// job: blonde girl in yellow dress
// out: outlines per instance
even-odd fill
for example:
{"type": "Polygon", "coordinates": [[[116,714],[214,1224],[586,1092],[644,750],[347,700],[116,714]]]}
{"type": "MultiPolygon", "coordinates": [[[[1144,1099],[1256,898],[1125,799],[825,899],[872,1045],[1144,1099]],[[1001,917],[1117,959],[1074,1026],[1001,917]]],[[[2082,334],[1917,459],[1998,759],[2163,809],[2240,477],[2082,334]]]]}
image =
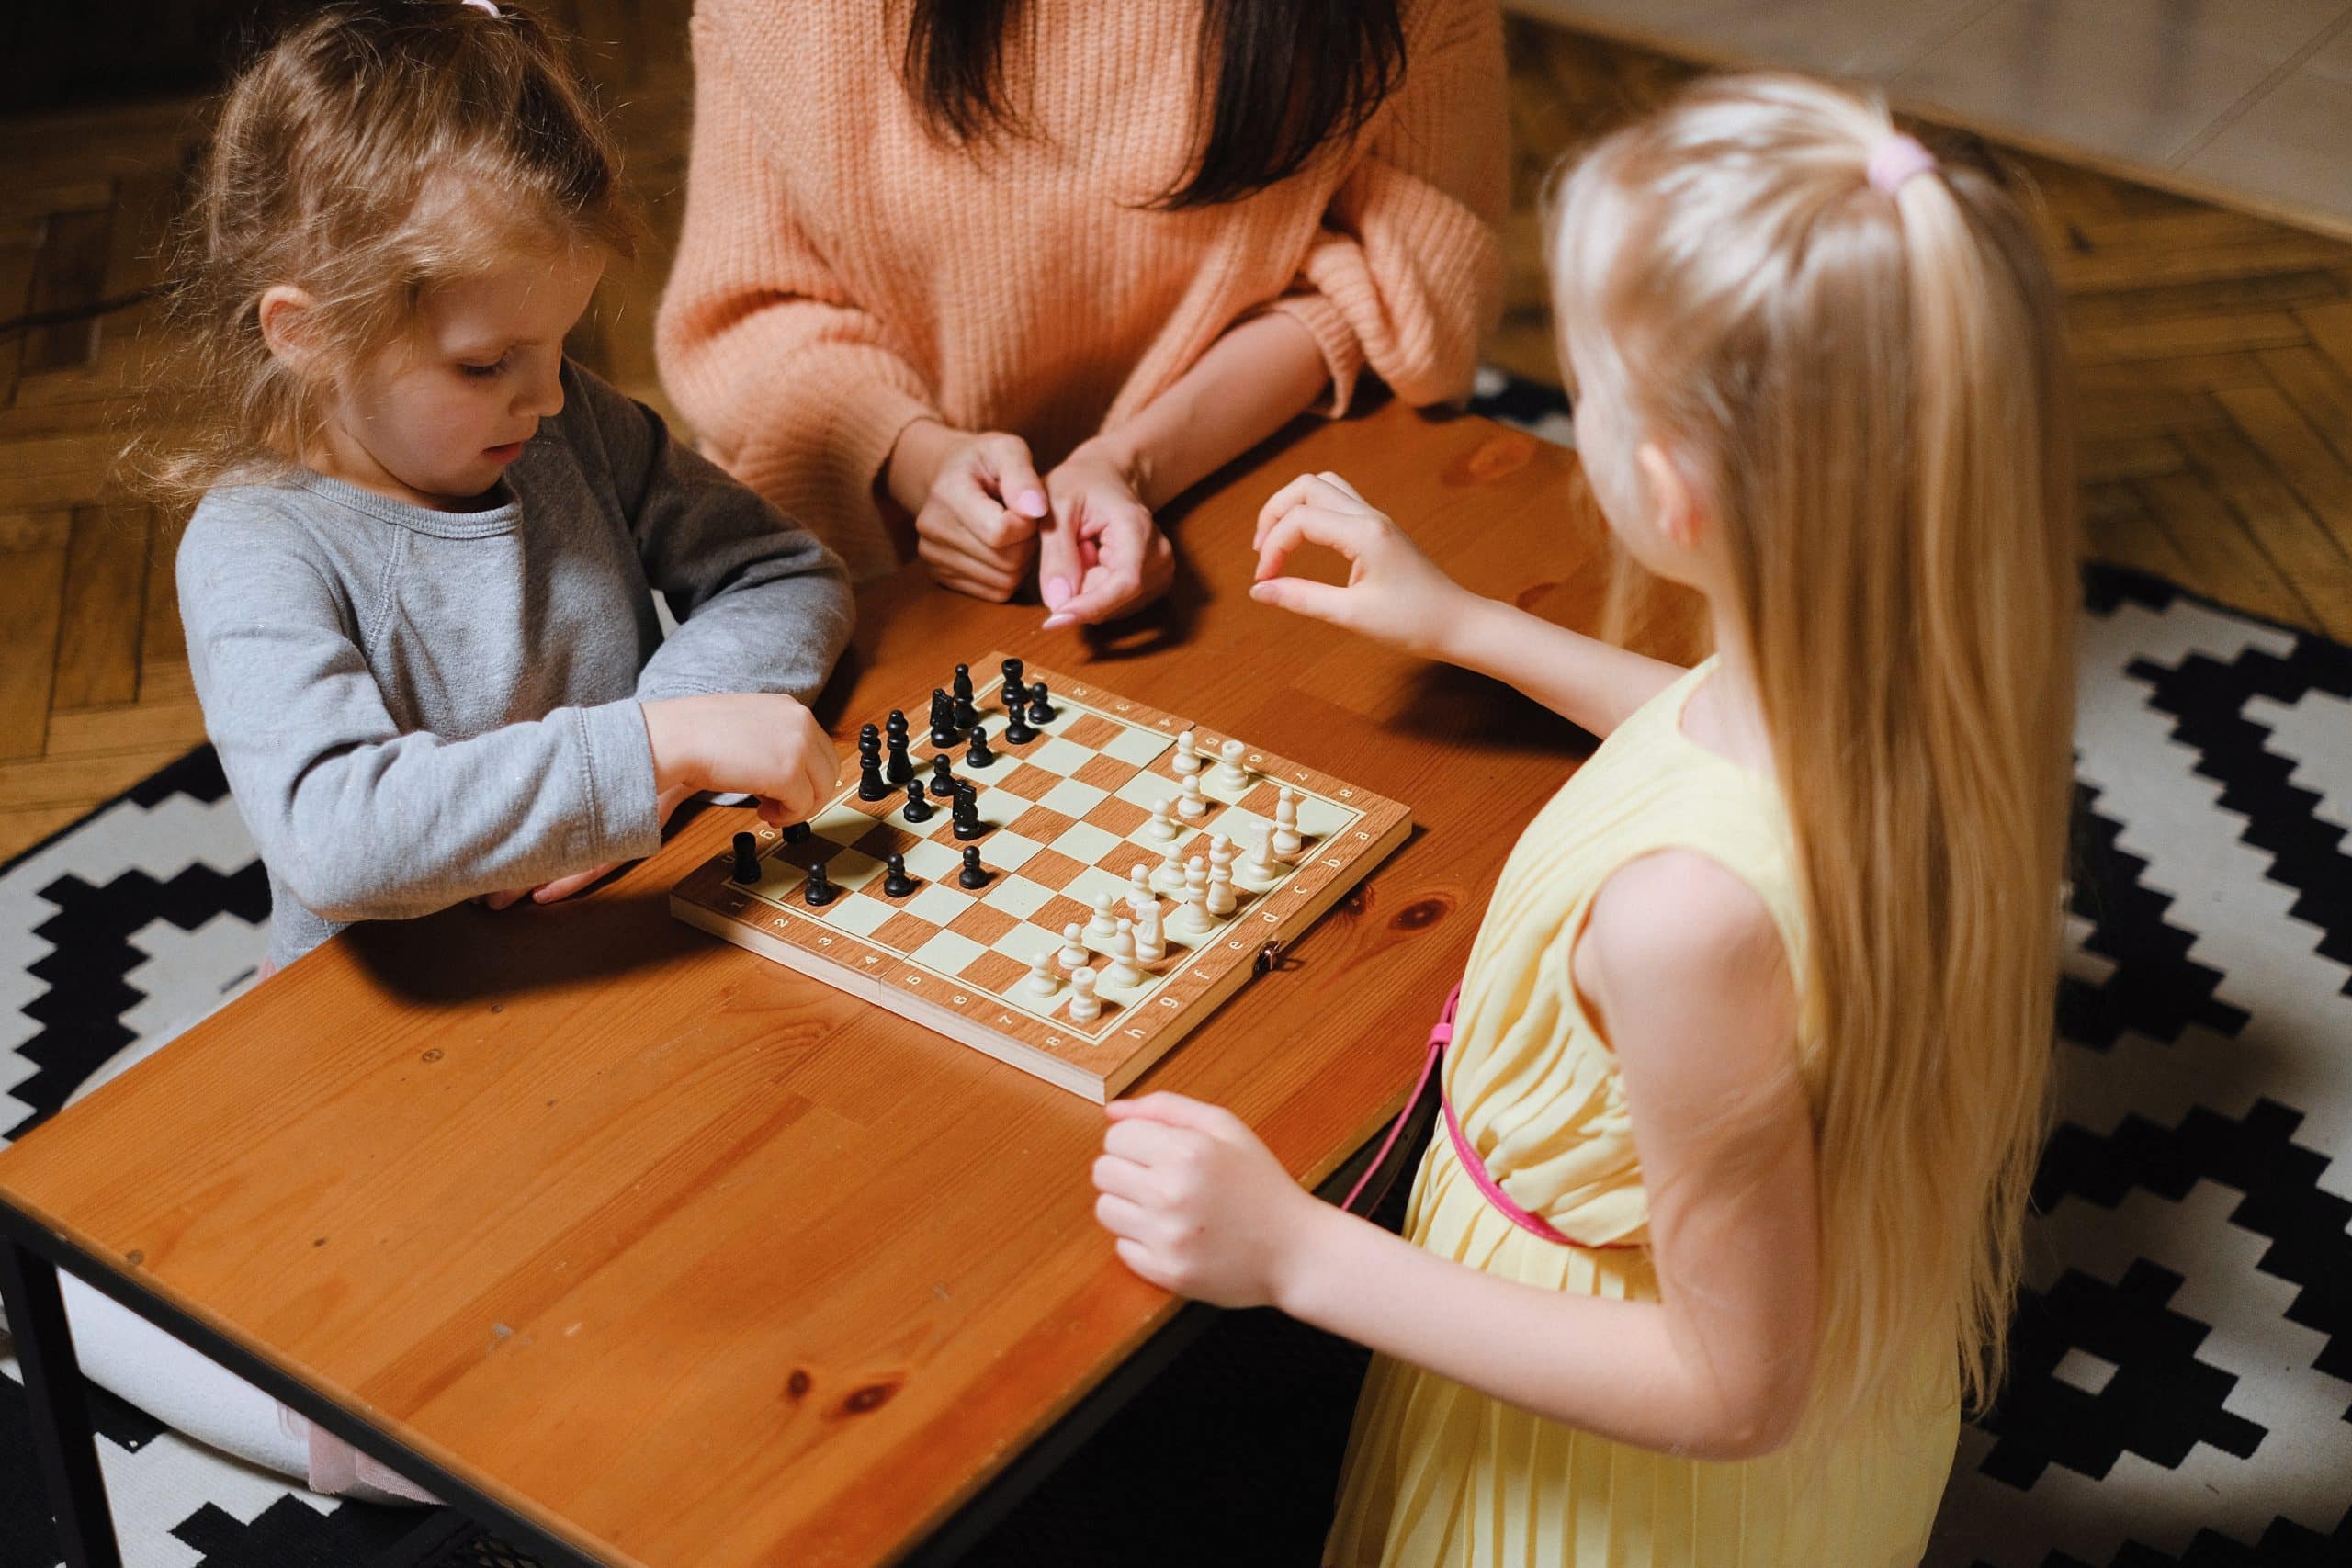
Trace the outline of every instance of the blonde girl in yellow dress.
{"type": "Polygon", "coordinates": [[[1606,739],[1529,825],[1500,874],[1441,1043],[1444,1105],[1399,1238],[1304,1192],[1230,1113],[1162,1092],[1112,1105],[1097,1213],[1132,1269],[1178,1292],[1233,1306],[1266,1303],[1374,1348],[1325,1560],[1335,1564],[1809,1568],[1916,1563],[1952,1461],[1960,1410],[1996,1384],[2049,1061],[2069,757],[2074,563],[2062,346],[2050,282],[2018,206],[1984,173],[1939,164],[1871,101],[1777,75],[1706,82],[1589,153],[1553,204],[1552,276],[1583,463],[1613,533],[1645,567],[1705,595],[1717,655],[1686,672],[1470,596],[1337,474],[1300,477],[1265,507],[1256,598],[1505,680],[1606,739]],[[1311,542],[1351,560],[1345,587],[1279,576],[1287,555],[1311,542]]]}

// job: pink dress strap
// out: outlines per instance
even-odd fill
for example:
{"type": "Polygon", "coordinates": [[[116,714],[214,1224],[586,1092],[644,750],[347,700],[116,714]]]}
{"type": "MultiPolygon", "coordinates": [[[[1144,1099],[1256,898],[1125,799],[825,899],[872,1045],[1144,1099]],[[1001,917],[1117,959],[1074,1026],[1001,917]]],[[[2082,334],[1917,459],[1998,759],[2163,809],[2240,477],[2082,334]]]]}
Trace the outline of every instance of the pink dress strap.
{"type": "MultiPolygon", "coordinates": [[[[1490,1204],[1513,1224],[1548,1242],[1588,1250],[1611,1250],[1635,1245],[1625,1243],[1586,1244],[1565,1235],[1540,1216],[1520,1205],[1497,1183],[1465,1136],[1439,1075],[1439,1098],[1445,1125],[1461,1166],[1490,1204]]],[[[1461,987],[1458,983],[1449,994],[1439,1019],[1431,1030],[1421,1072],[1376,1155],[1340,1205],[1351,1212],[1374,1173],[1383,1167],[1438,1068],[1452,1040],[1461,987]]]]}

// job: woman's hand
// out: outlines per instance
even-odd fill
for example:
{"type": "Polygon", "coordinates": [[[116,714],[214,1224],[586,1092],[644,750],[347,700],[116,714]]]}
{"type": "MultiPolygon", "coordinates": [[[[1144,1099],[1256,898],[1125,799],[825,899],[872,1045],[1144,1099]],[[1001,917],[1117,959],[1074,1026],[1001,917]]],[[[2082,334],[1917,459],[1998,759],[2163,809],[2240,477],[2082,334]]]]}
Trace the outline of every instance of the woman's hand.
{"type": "Polygon", "coordinates": [[[1323,1205],[1294,1181],[1248,1126],[1223,1109],[1165,1091],[1109,1104],[1104,1152],[1092,1166],[1097,1220],[1116,1237],[1117,1255],[1140,1277],[1176,1293],[1232,1308],[1273,1303],[1281,1293],[1286,1272],[1300,1258],[1306,1231],[1323,1205]]]}
{"type": "Polygon", "coordinates": [[[1019,436],[999,432],[969,434],[930,420],[920,420],[901,433],[889,461],[885,479],[892,496],[914,516],[920,558],[934,580],[956,592],[999,603],[1011,599],[1026,580],[1035,553],[1037,530],[1048,513],[1047,491],[1037,477],[1028,447],[1019,436]]]}
{"type": "Polygon", "coordinates": [[[1120,459],[1106,444],[1093,440],[1078,446],[1046,479],[1052,513],[1040,536],[1038,571],[1041,597],[1049,613],[1044,628],[1113,619],[1161,595],[1173,577],[1173,550],[1142,498],[1143,482],[1132,463],[1120,459]]]}
{"type": "Polygon", "coordinates": [[[1476,599],[1437,567],[1389,517],[1374,507],[1335,472],[1301,476],[1275,493],[1261,511],[1252,545],[1259,556],[1251,598],[1336,625],[1423,656],[1436,656],[1476,599]],[[1338,586],[1279,575],[1290,553],[1302,542],[1322,545],[1349,558],[1351,568],[1347,585],[1338,586]]]}

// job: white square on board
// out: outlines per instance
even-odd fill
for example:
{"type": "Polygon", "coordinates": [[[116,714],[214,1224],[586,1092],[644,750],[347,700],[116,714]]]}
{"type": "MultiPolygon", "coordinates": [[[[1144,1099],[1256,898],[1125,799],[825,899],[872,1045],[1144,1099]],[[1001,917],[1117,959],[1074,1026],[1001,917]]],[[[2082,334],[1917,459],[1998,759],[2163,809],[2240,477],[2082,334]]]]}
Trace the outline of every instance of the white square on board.
{"type": "Polygon", "coordinates": [[[910,955],[915,963],[953,976],[988,951],[978,943],[953,931],[942,931],[910,955]]]}
{"type": "Polygon", "coordinates": [[[1015,870],[1045,847],[1021,835],[1001,829],[979,840],[984,862],[989,866],[1005,871],[1015,870]]]}
{"type": "Polygon", "coordinates": [[[1173,745],[1171,735],[1128,727],[1101,748],[1103,754],[1139,767],[1148,765],[1173,745]]]}
{"type": "Polygon", "coordinates": [[[1090,867],[1106,854],[1119,847],[1123,840],[1105,829],[1085,821],[1079,821],[1057,837],[1050,847],[1056,852],[1090,867]]]}
{"type": "Polygon", "coordinates": [[[1038,804],[1074,818],[1082,818],[1109,794],[1101,788],[1066,778],[1039,800],[1038,804]]]}
{"type": "Polygon", "coordinates": [[[904,851],[904,861],[910,874],[926,881],[935,882],[943,877],[951,875],[960,869],[960,854],[956,850],[935,840],[925,839],[904,851]]]}
{"type": "Polygon", "coordinates": [[[1051,890],[1016,875],[1006,875],[986,892],[985,901],[989,907],[1024,921],[1054,897],[1051,890]]]}
{"type": "Polygon", "coordinates": [[[871,936],[876,930],[898,912],[896,906],[879,898],[853,898],[842,902],[836,909],[828,912],[827,924],[858,936],[871,936]]]}
{"type": "Polygon", "coordinates": [[[944,926],[961,915],[974,901],[974,896],[942,878],[931,880],[901,906],[920,918],[944,926]]]}
{"type": "Polygon", "coordinates": [[[1068,778],[1091,761],[1095,752],[1057,735],[1040,743],[1028,754],[1027,761],[1068,778]]]}
{"type": "Polygon", "coordinates": [[[1181,785],[1175,782],[1152,773],[1146,773],[1136,774],[1123,783],[1114,793],[1116,797],[1139,807],[1148,811],[1157,801],[1164,799],[1170,803],[1171,814],[1181,793],[1181,785]]]}

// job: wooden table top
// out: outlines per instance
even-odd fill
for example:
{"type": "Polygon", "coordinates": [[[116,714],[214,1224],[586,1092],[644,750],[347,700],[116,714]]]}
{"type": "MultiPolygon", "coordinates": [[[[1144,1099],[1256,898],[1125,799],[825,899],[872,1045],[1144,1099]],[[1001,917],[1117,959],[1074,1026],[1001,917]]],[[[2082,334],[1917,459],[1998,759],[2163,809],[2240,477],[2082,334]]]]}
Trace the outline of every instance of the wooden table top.
{"type": "MultiPolygon", "coordinates": [[[[1103,1128],[1099,1107],[685,926],[666,911],[667,887],[751,815],[713,808],[619,880],[574,903],[355,928],[0,1155],[0,1196],[209,1325],[561,1538],[616,1563],[884,1562],[917,1543],[1167,1320],[1177,1303],[1125,1270],[1092,1219],[1088,1168],[1103,1128]]],[[[1591,625],[1611,574],[1599,524],[1572,501],[1572,456],[1478,419],[1437,420],[1397,407],[1314,429],[1240,462],[1173,526],[1182,563],[1160,630],[1113,649],[1036,630],[1041,612],[960,599],[906,573],[865,593],[858,638],[821,709],[836,725],[997,646],[1226,727],[1408,803],[1415,834],[1361,889],[1141,1081],[1233,1106],[1302,1179],[1319,1180],[1377,1132],[1417,1070],[1429,1021],[1466,957],[1492,878],[1519,831],[1586,748],[1568,725],[1497,684],[1419,662],[1249,601],[1250,525],[1265,497],[1299,470],[1337,468],[1392,512],[1464,583],[1573,625],[1591,625]]]]}

